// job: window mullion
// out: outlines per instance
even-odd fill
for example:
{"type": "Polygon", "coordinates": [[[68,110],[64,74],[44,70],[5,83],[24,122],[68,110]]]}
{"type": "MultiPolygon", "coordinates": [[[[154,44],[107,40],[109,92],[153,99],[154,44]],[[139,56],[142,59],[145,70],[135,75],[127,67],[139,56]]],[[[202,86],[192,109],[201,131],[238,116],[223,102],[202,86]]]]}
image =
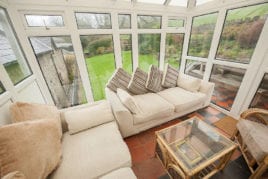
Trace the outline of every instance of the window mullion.
{"type": "Polygon", "coordinates": [[[208,81],[210,76],[213,64],[213,59],[214,61],[217,52],[218,46],[224,23],[226,14],[226,9],[224,9],[219,11],[217,20],[216,25],[214,31],[212,40],[208,57],[208,61],[206,67],[205,73],[204,76],[204,80],[207,81],[208,81]]]}

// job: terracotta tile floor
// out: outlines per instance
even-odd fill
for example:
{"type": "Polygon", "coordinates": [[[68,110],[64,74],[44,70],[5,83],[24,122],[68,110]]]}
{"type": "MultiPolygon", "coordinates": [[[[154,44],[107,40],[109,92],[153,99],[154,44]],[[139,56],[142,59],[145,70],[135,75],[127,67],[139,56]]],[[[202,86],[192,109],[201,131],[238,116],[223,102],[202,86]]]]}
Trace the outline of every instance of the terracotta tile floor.
{"type": "MultiPolygon", "coordinates": [[[[132,168],[138,179],[157,179],[162,176],[166,175],[166,172],[160,161],[155,156],[155,142],[156,144],[155,135],[155,131],[159,130],[178,123],[193,116],[197,116],[206,122],[212,124],[220,119],[226,115],[217,110],[211,107],[207,107],[198,111],[179,118],[180,119],[175,119],[159,126],[147,130],[139,134],[126,138],[125,141],[129,148],[132,158],[132,162],[133,166],[132,168]]],[[[234,160],[241,156],[241,153],[237,148],[230,160],[234,160]]],[[[224,131],[218,129],[221,133],[229,137],[224,131]]]]}

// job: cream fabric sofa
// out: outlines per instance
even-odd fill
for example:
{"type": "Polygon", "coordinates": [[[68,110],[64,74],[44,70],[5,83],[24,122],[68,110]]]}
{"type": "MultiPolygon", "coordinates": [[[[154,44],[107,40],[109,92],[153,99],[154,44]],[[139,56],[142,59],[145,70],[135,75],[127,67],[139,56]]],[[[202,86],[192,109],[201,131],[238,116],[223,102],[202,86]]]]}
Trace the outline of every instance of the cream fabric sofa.
{"type": "Polygon", "coordinates": [[[209,105],[210,101],[214,88],[214,83],[206,82],[201,80],[201,85],[197,92],[192,92],[179,87],[169,88],[164,90],[157,93],[148,93],[141,95],[137,95],[133,96],[136,102],[140,107],[142,111],[142,115],[132,114],[128,109],[128,108],[121,103],[120,99],[115,92],[112,91],[108,88],[105,89],[107,99],[110,103],[112,107],[113,112],[119,126],[121,133],[123,137],[127,137],[138,133],[147,129],[161,124],[173,119],[180,117],[184,115],[205,107],[209,105]]]}
{"type": "Polygon", "coordinates": [[[124,142],[112,113],[109,103],[106,101],[101,101],[90,105],[87,105],[82,108],[68,110],[63,112],[62,113],[68,125],[69,131],[63,134],[62,146],[63,154],[62,160],[58,168],[50,175],[49,179],[75,179],[108,178],[112,179],[115,178],[126,178],[135,179],[136,177],[131,169],[131,157],[127,146],[124,142]]]}

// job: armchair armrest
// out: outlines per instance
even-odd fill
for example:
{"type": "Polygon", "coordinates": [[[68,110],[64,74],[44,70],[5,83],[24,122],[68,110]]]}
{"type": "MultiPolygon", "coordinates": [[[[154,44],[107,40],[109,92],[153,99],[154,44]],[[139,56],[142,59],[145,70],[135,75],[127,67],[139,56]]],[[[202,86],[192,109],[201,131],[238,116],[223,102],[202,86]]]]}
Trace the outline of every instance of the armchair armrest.
{"type": "Polygon", "coordinates": [[[268,110],[256,108],[251,108],[247,110],[242,113],[241,113],[240,117],[241,119],[245,119],[261,123],[267,125],[268,125],[268,120],[264,118],[263,114],[268,116],[268,110]],[[254,118],[248,118],[251,117],[254,116],[254,118]]]}
{"type": "Polygon", "coordinates": [[[116,93],[107,88],[105,88],[106,98],[109,102],[111,106],[113,113],[117,122],[119,126],[119,128],[123,137],[126,137],[136,133],[135,129],[133,126],[134,122],[133,121],[133,116],[131,112],[122,104],[116,93]]]}
{"type": "Polygon", "coordinates": [[[210,102],[214,89],[215,85],[214,83],[205,81],[201,81],[201,83],[200,87],[199,92],[206,94],[207,98],[207,100],[206,100],[204,105],[207,106],[211,103],[210,102]]]}

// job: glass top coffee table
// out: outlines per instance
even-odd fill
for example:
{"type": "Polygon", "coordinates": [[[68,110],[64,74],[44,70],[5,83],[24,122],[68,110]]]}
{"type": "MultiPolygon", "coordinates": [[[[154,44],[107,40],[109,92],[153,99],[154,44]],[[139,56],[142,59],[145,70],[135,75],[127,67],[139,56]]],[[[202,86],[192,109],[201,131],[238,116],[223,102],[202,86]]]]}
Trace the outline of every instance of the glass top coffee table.
{"type": "Polygon", "coordinates": [[[156,132],[157,142],[156,149],[156,153],[159,158],[168,171],[169,175],[173,178],[209,178],[218,171],[223,169],[230,159],[230,158],[237,146],[236,144],[226,137],[220,133],[213,127],[207,124],[201,120],[196,117],[194,117],[180,123],[156,132]]]}

